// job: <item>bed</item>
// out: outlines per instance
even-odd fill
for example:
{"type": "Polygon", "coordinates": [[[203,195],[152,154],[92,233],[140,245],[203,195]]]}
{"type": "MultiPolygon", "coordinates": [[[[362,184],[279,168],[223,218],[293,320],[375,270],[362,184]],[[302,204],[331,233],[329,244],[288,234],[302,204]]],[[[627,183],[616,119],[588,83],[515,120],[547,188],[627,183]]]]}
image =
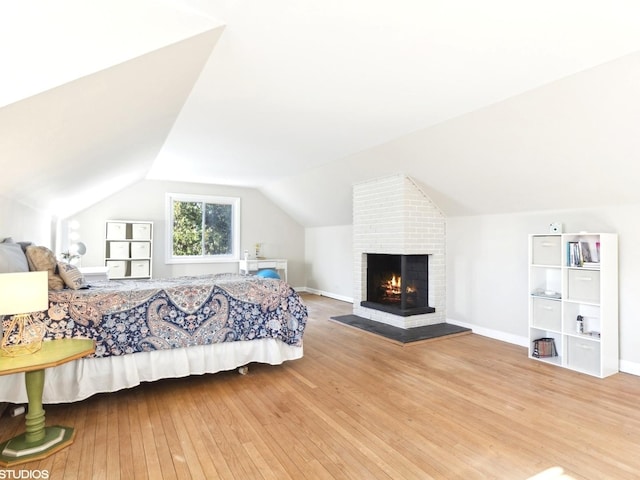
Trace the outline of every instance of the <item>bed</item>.
{"type": "MultiPolygon", "coordinates": [[[[42,402],[47,404],[79,401],[97,393],[111,392],[136,386],[143,382],[230,370],[255,362],[275,365],[303,357],[302,339],[307,319],[307,309],[296,292],[283,280],[242,275],[225,274],[167,279],[111,281],[96,283],[87,288],[49,291],[49,310],[33,314],[46,324],[45,341],[60,338],[90,338],[96,342],[96,352],[89,357],[47,370],[42,402]]],[[[0,377],[0,402],[23,403],[27,401],[23,374],[0,377]]]]}

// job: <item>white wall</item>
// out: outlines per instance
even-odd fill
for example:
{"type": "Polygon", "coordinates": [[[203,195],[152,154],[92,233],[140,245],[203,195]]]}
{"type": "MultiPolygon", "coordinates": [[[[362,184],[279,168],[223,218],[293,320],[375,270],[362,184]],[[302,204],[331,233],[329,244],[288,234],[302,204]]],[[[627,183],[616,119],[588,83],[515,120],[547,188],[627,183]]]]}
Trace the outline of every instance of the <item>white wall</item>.
{"type": "Polygon", "coordinates": [[[480,333],[516,343],[527,345],[528,259],[527,249],[529,233],[547,233],[549,223],[556,221],[563,223],[565,232],[587,231],[604,233],[611,232],[619,234],[619,321],[621,370],[640,375],[640,294],[640,248],[640,223],[635,220],[640,216],[640,205],[605,208],[513,214],[460,217],[449,217],[447,225],[447,268],[448,316],[450,321],[470,326],[480,333]]]}
{"type": "Polygon", "coordinates": [[[306,286],[308,291],[346,301],[353,302],[353,291],[354,287],[353,278],[353,225],[348,225],[338,226],[307,228],[305,232],[305,246],[306,286]]]}
{"type": "Polygon", "coordinates": [[[288,280],[293,287],[303,287],[305,282],[304,229],[270,201],[256,189],[175,182],[144,180],[115,194],[92,207],[67,219],[79,221],[80,239],[87,245],[88,251],[81,261],[83,266],[104,265],[104,222],[109,219],[136,220],[150,220],[154,222],[154,241],[153,276],[157,278],[210,273],[238,272],[238,263],[165,264],[166,243],[165,192],[228,196],[241,197],[241,250],[254,251],[253,246],[258,242],[262,243],[262,255],[273,258],[288,258],[288,280]]]}
{"type": "Polygon", "coordinates": [[[4,197],[0,196],[0,241],[4,238],[11,237],[16,241],[31,241],[36,244],[49,247],[53,246],[51,236],[51,216],[47,213],[36,210],[4,197]]]}

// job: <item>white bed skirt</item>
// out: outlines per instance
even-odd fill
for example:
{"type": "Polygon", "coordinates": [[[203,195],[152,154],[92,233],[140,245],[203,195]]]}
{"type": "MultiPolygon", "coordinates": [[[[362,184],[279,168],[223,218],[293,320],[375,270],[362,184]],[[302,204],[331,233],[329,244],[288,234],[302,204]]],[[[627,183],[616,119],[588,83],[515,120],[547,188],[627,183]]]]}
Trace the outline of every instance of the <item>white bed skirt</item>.
{"type": "MultiPolygon", "coordinates": [[[[260,340],[227,342],[210,345],[168,350],[161,350],[101,358],[87,358],[78,360],[46,370],[43,397],[43,404],[67,403],[82,400],[97,393],[112,392],[136,386],[143,382],[230,370],[254,362],[277,365],[289,360],[300,359],[303,355],[303,347],[290,346],[276,339],[258,339],[260,340]]],[[[0,377],[0,402],[19,403],[28,403],[23,373],[0,377]]]]}

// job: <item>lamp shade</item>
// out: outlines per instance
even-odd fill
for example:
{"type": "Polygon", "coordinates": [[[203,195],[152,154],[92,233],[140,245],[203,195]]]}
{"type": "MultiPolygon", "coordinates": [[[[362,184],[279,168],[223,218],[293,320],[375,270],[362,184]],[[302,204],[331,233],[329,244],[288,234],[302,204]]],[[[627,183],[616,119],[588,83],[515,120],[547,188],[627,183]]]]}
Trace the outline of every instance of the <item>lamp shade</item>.
{"type": "Polygon", "coordinates": [[[28,313],[46,310],[48,307],[48,272],[44,271],[26,272],[0,274],[0,315],[11,315],[28,313]]]}

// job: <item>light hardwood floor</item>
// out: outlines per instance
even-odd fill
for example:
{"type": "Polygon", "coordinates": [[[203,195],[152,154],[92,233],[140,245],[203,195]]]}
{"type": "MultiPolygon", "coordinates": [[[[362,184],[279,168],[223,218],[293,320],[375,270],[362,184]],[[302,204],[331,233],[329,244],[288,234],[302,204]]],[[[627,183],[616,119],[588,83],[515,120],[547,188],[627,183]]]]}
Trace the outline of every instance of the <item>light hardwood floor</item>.
{"type": "MultiPolygon", "coordinates": [[[[473,334],[402,347],[380,338],[330,321],[329,316],[351,313],[351,304],[304,294],[311,315],[304,340],[305,358],[279,366],[252,365],[246,377],[230,372],[157,382],[113,394],[99,395],[75,404],[46,406],[47,423],[75,426],[77,433],[75,444],[49,458],[13,469],[47,469],[51,479],[233,479],[474,479],[478,478],[525,479],[539,474],[542,479],[638,479],[640,470],[640,378],[623,373],[601,380],[527,359],[526,349],[473,334]]],[[[24,418],[4,417],[0,421],[0,441],[22,432],[24,418]]]]}

